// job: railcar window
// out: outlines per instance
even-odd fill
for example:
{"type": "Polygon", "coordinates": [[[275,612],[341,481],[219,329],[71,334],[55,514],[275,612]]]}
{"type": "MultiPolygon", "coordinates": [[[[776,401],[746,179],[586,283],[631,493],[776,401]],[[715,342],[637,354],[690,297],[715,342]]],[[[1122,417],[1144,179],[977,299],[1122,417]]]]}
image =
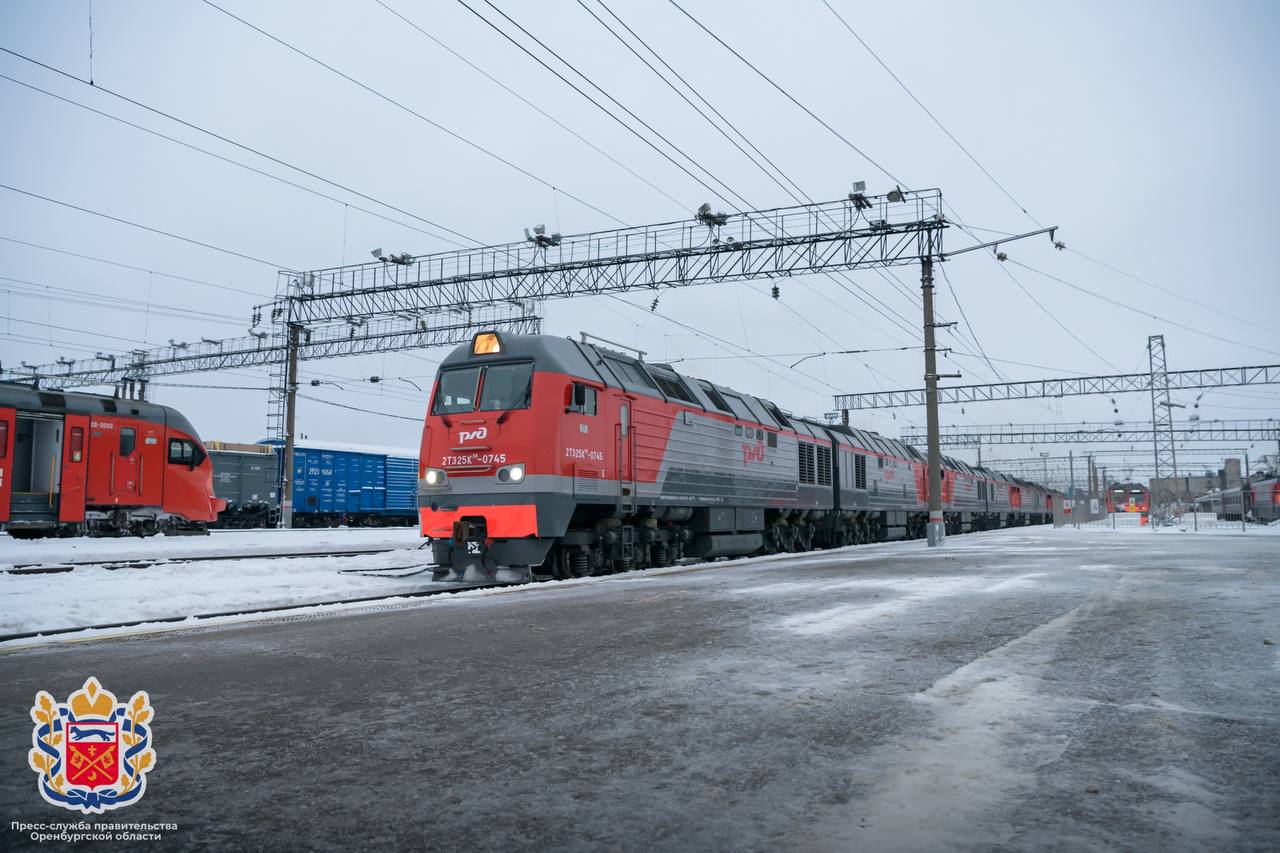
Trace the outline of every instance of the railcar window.
{"type": "Polygon", "coordinates": [[[492,365],[485,368],[481,390],[479,411],[502,411],[528,408],[531,400],[533,368],[531,363],[524,364],[492,365]]]}
{"type": "Polygon", "coordinates": [[[473,411],[481,368],[475,367],[441,371],[436,397],[431,412],[436,415],[442,415],[462,413],[473,411]]]}
{"type": "Polygon", "coordinates": [[[119,453],[120,457],[128,457],[134,452],[136,445],[136,432],[134,428],[125,427],[120,430],[120,436],[119,453]]]}
{"type": "Polygon", "coordinates": [[[573,395],[570,411],[580,414],[593,416],[597,415],[597,389],[583,383],[574,383],[572,387],[573,395]]]}
{"type": "Polygon", "coordinates": [[[193,464],[194,457],[192,444],[188,441],[177,439],[169,440],[168,461],[171,464],[183,464],[181,465],[193,464]]]}

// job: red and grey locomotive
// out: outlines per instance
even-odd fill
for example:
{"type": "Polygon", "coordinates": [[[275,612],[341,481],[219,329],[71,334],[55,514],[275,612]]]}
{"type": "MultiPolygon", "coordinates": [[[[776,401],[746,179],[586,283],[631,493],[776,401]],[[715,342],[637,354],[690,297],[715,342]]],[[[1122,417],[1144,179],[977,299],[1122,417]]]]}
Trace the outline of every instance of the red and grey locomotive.
{"type": "MultiPolygon", "coordinates": [[[[789,416],[772,403],[589,343],[545,335],[511,336],[485,331],[444,359],[432,391],[421,444],[419,504],[423,535],[432,538],[438,578],[470,575],[527,577],[533,571],[562,578],[667,564],[684,557],[707,558],[790,551],[923,536],[927,519],[925,462],[913,448],[875,433],[789,416]]],[[[942,489],[950,533],[1050,521],[1052,495],[1042,487],[948,459],[942,489]]]]}
{"type": "Polygon", "coordinates": [[[149,535],[157,533],[204,532],[226,503],[214,496],[211,464],[195,429],[181,413],[169,407],[133,400],[41,389],[19,384],[0,383],[0,527],[17,539],[59,535],[149,535]]]}

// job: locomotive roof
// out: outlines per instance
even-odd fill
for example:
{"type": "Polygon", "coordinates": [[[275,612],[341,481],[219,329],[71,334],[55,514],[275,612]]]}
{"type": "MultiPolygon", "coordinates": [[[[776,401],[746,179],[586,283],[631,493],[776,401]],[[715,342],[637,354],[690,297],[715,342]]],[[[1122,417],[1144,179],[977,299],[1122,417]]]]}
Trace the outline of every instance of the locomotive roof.
{"type": "Polygon", "coordinates": [[[37,388],[19,383],[0,382],[0,406],[27,411],[82,415],[116,415],[170,426],[198,438],[198,433],[182,413],[170,407],[144,401],[117,398],[108,396],[37,388]]]}

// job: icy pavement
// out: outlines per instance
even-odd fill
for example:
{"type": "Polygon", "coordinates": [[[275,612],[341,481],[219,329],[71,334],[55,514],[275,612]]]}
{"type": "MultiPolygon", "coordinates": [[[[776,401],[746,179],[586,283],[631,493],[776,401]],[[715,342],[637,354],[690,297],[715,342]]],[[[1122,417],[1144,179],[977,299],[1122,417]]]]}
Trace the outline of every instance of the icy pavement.
{"type": "MultiPolygon", "coordinates": [[[[92,673],[117,692],[148,689],[156,715],[157,770],[127,820],[176,822],[183,828],[166,840],[179,847],[350,849],[354,838],[363,847],[524,850],[1276,850],[1280,843],[1280,539],[1035,529],[951,538],[942,550],[906,543],[717,564],[426,600],[412,607],[57,646],[0,655],[0,708],[0,743],[30,742],[26,709],[39,688],[66,695],[92,673]]],[[[35,779],[16,752],[0,782],[0,828],[15,820],[59,819],[36,795],[35,779]]]]}

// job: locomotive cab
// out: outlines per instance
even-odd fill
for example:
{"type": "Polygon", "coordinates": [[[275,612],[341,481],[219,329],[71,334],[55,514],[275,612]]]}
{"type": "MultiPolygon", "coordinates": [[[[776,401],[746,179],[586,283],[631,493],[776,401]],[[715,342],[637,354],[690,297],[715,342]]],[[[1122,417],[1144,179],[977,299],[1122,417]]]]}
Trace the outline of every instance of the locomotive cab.
{"type": "Polygon", "coordinates": [[[0,526],[17,538],[81,534],[106,535],[203,532],[224,504],[213,493],[211,467],[198,436],[188,420],[174,409],[140,401],[44,390],[0,382],[0,526]]]}

